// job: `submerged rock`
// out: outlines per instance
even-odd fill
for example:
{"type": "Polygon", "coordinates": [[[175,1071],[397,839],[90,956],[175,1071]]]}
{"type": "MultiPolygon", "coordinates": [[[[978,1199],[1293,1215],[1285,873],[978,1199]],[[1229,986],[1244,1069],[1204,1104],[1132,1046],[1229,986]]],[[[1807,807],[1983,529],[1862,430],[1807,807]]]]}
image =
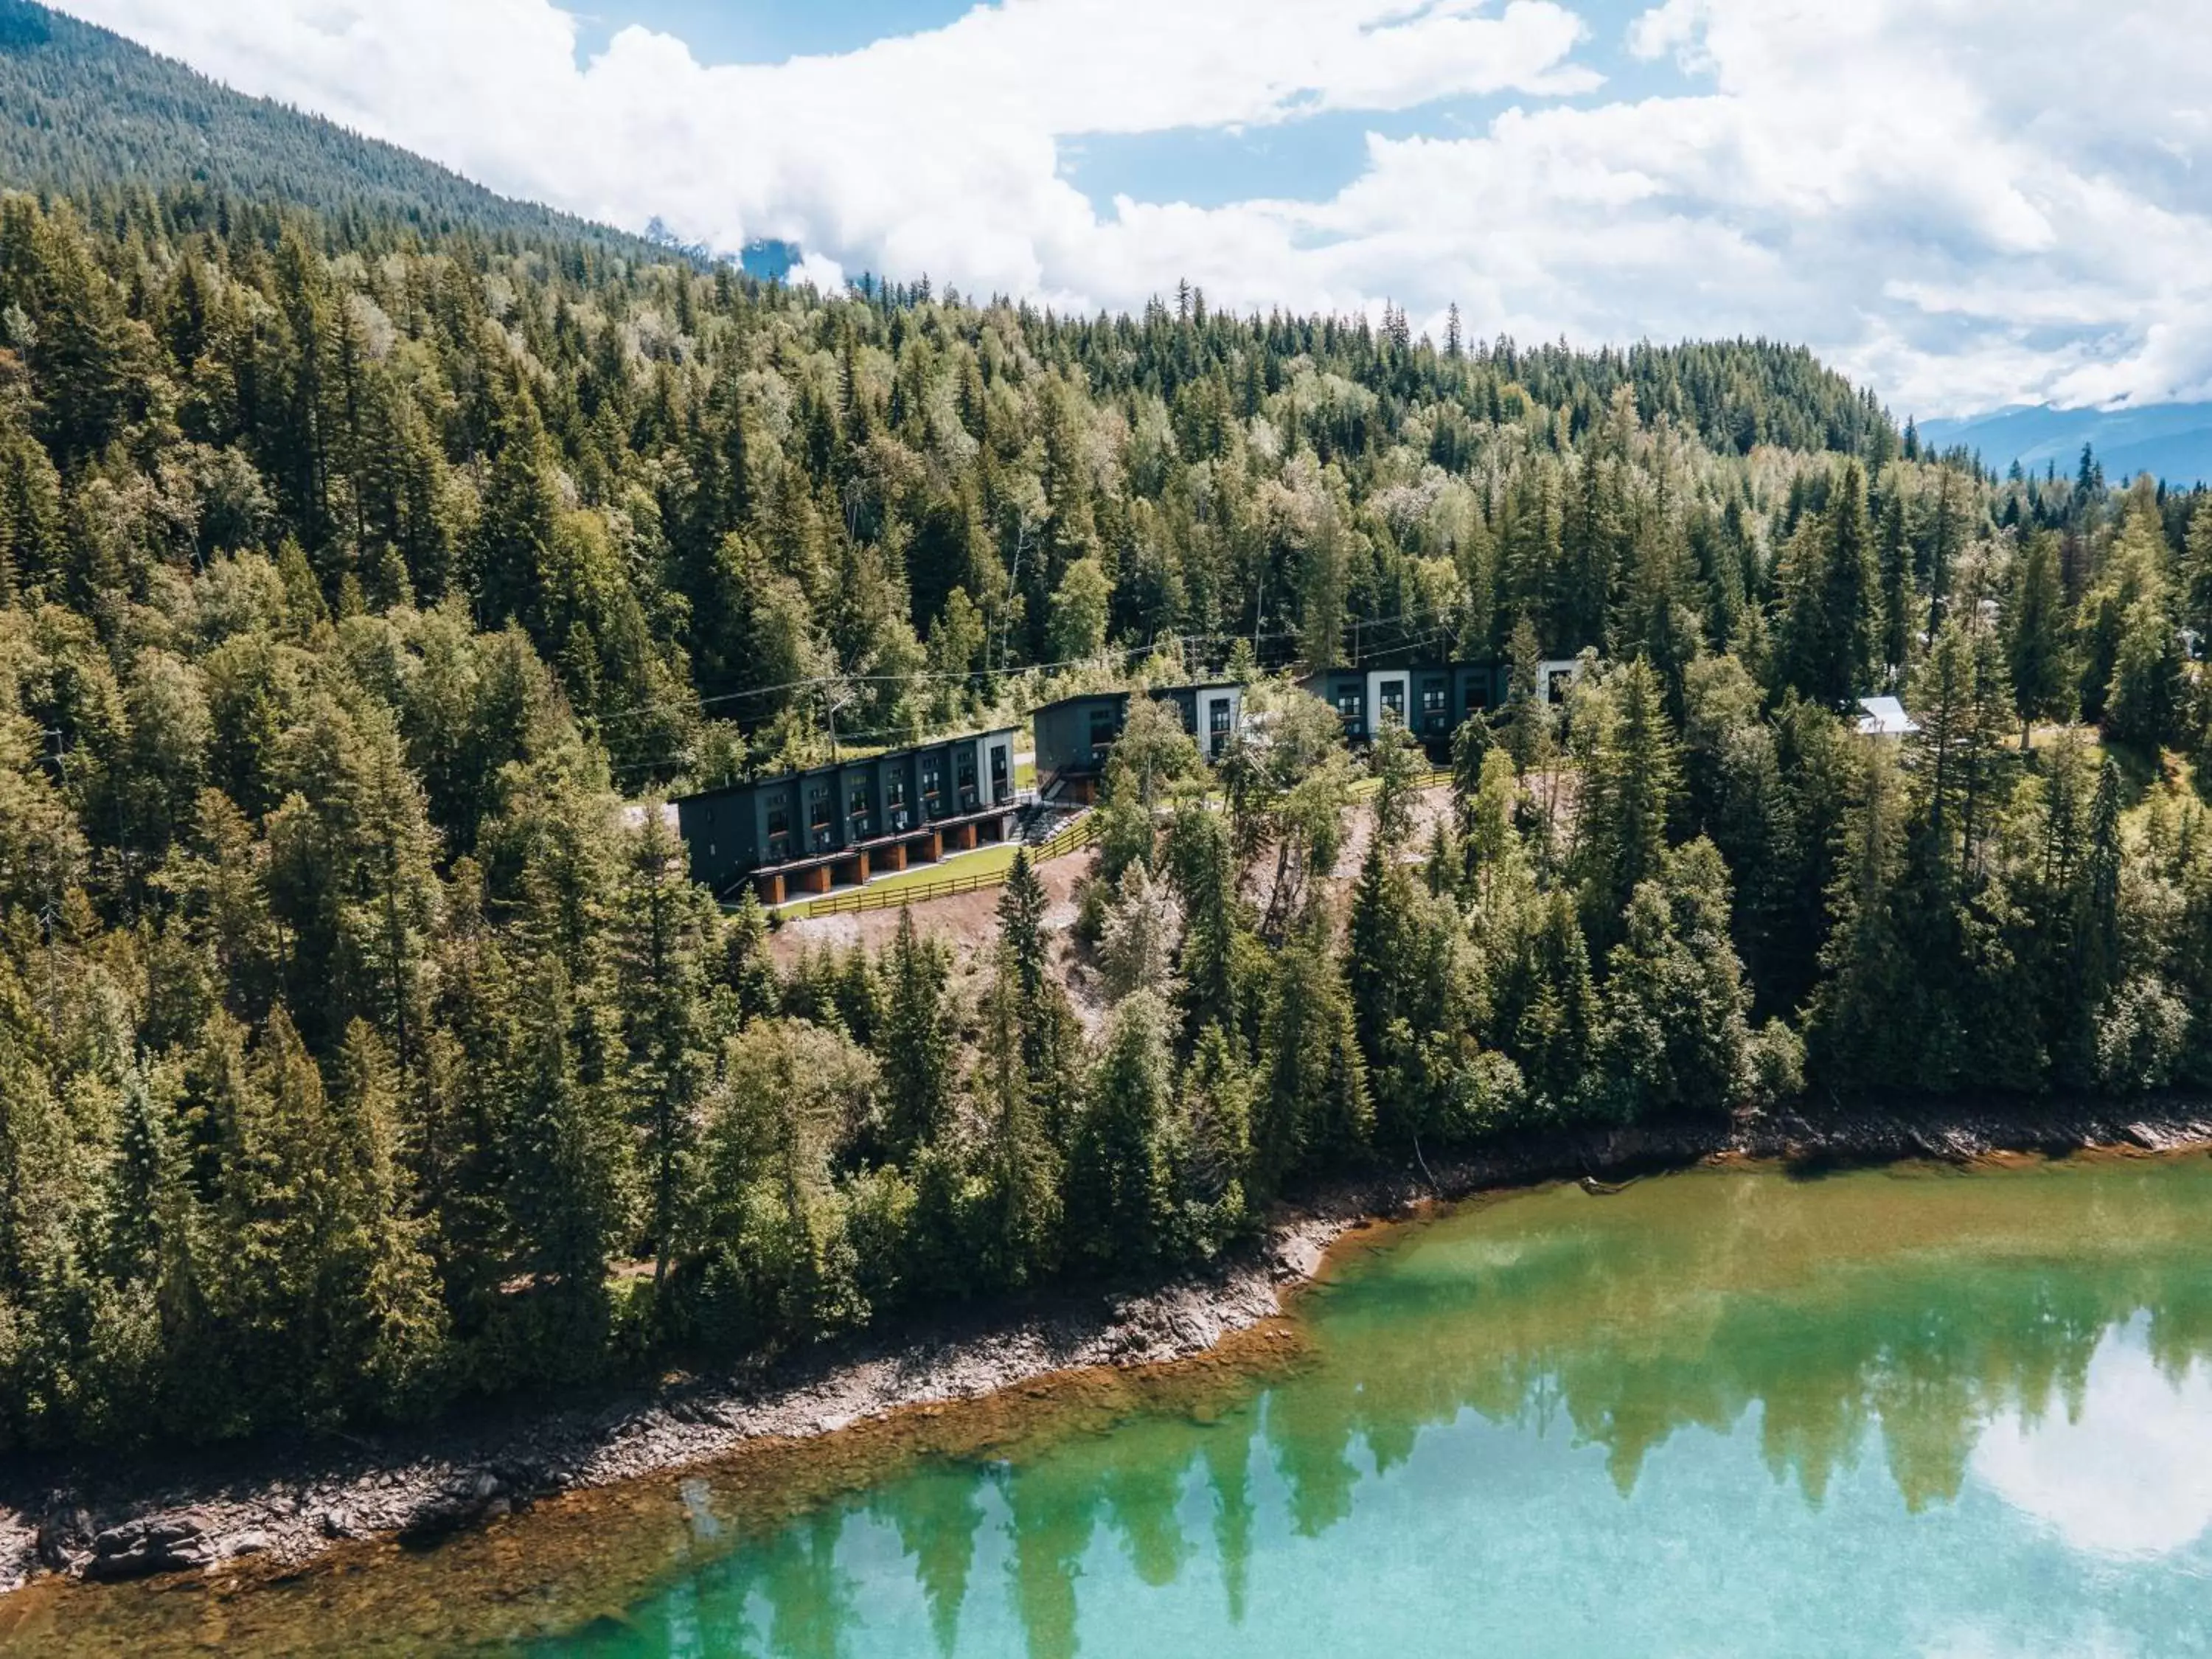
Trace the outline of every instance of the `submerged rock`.
{"type": "Polygon", "coordinates": [[[81,1564],[84,1577],[99,1581],[117,1581],[203,1567],[216,1558],[215,1547],[208,1536],[208,1520],[203,1512],[194,1510],[126,1522],[102,1531],[93,1540],[90,1559],[81,1564]]]}

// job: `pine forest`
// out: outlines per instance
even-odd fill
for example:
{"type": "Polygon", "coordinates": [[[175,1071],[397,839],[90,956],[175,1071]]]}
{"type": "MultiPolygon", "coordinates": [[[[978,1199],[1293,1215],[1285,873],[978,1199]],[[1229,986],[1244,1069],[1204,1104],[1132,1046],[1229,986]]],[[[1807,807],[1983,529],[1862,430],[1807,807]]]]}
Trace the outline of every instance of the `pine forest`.
{"type": "Polygon", "coordinates": [[[108,1447],[405,1421],[468,1400],[764,1355],[967,1300],[1177,1273],[1248,1244],[1275,1200],[1532,1131],[1996,1096],[2114,1097],[2211,1082],[2212,828],[2194,785],[2212,775],[2197,643],[2212,635],[2212,500],[2100,474],[2002,476],[1944,453],[1801,350],[1749,340],[1601,352],[1414,335],[1406,319],[1228,314],[1180,286],[1136,317],[1069,317],[910,282],[829,296],[550,222],[428,224],[353,201],[317,215],[202,184],[140,188],[86,182],[0,199],[0,1449],[108,1447]],[[881,945],[784,948],[769,915],[696,886],[661,801],[850,750],[1018,721],[1051,696],[1207,672],[1246,681],[1252,729],[1211,766],[1162,707],[1140,701],[1111,762],[1066,930],[1026,858],[997,896],[996,927],[963,945],[910,912],[881,945]],[[1357,752],[1297,672],[1418,659],[1511,664],[1512,696],[1431,761],[1397,729],[1357,752]],[[1863,737],[1858,698],[1900,696],[1917,729],[1863,737]],[[1555,708],[1537,665],[1580,655],[1585,672],[1555,708]]]}

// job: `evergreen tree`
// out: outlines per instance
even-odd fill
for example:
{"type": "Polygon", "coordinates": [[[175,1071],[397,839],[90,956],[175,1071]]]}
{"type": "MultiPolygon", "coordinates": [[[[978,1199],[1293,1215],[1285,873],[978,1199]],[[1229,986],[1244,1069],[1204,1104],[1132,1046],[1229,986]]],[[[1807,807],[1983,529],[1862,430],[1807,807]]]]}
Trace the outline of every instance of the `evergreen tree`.
{"type": "Polygon", "coordinates": [[[1261,1193],[1276,1192],[1291,1176],[1303,1169],[1355,1157],[1366,1143],[1373,1119],[1364,1061],[1359,1049],[1349,996],[1330,947],[1325,921],[1317,914],[1310,915],[1279,951],[1261,1044],[1266,1083],[1253,1126],[1255,1182],[1261,1193]]]}
{"type": "Polygon", "coordinates": [[[348,1304],[341,1317],[352,1331],[344,1351],[358,1358],[360,1382],[368,1411],[387,1413],[417,1408],[430,1398],[446,1355],[446,1321],[423,1223],[417,1214],[404,1158],[406,1146],[398,1076],[380,1036],[363,1020],[349,1027],[338,1060],[334,1097],[347,1196],[348,1304]]]}
{"type": "Polygon", "coordinates": [[[2033,725],[2041,720],[2064,720],[2071,710],[2074,677],[2068,645],[2063,593],[2060,583],[2057,541],[2048,532],[2032,534],[2023,548],[2005,611],[2008,665],[2016,710],[2021,725],[2021,747],[2027,750],[2033,725]]]}
{"type": "Polygon", "coordinates": [[[778,988],[774,968],[769,954],[767,919],[752,889],[747,886],[723,929],[721,979],[732,994],[740,1021],[773,1016],[777,1012],[778,988]]]}
{"type": "Polygon", "coordinates": [[[1912,551],[1906,532],[1904,496],[1901,488],[1894,483],[1885,493],[1877,536],[1876,562],[1881,581],[1881,616],[1878,658],[1887,667],[1892,682],[1903,677],[1911,659],[1917,607],[1913,580],[1912,551]]]}
{"type": "Polygon", "coordinates": [[[1856,462],[1847,463],[1833,485],[1828,511],[1808,521],[1790,546],[1789,608],[1784,620],[1783,651],[1787,683],[1809,699],[1839,709],[1847,706],[1869,685],[1876,638],[1875,625],[1879,579],[1869,526],[1865,476],[1856,462]]]}
{"type": "Polygon", "coordinates": [[[1842,854],[1830,898],[1831,930],[1820,959],[1824,976],[1807,1016],[1808,1059],[1817,1074],[1853,1085],[1892,1084],[1909,1077],[1915,1061],[1916,1009],[1911,974],[1895,909],[1903,878],[1906,824],[1903,792],[1893,757],[1879,745],[1867,744],[1861,757],[1855,794],[1842,826],[1842,854]]]}
{"type": "Polygon", "coordinates": [[[1109,1270],[1137,1271],[1156,1263],[1167,1240],[1171,1193],[1165,1140],[1167,1121],[1174,1103],[1173,1016],[1158,992],[1139,989],[1124,1000],[1115,1010],[1091,1080],[1090,1094],[1069,1154],[1066,1205],[1071,1243],[1085,1257],[1109,1270]]]}
{"type": "Polygon", "coordinates": [[[1018,965],[1011,949],[1001,948],[995,974],[982,1006],[982,1032],[972,1083],[985,1124],[979,1160],[985,1189],[980,1206],[979,1238],[985,1282],[1017,1288],[1032,1282],[1053,1266],[1060,1214],[1060,1160],[1046,1133],[1024,1048],[1026,1029],[1018,965]]]}
{"type": "Polygon", "coordinates": [[[631,1192],[631,1165],[618,1098],[605,1068],[613,1044],[602,1007],[575,988],[558,957],[544,953],[527,966],[522,981],[512,1123],[507,1132],[508,1172],[505,1204],[521,1268],[532,1276],[534,1295],[544,1304],[548,1338],[539,1350],[556,1374],[586,1364],[597,1354],[610,1314],[606,1268],[629,1228],[631,1192]]]}
{"type": "Polygon", "coordinates": [[[647,1217],[657,1289],[662,1287],[684,1224],[684,1201],[693,1181],[696,1110],[712,1063],[704,1018],[708,942],[714,923],[705,893],[690,882],[684,849],[658,803],[648,802],[627,848],[612,931],[633,1119],[641,1132],[648,1187],[647,1217]]]}
{"type": "Polygon", "coordinates": [[[894,1162],[908,1164],[922,1147],[936,1143],[945,1134],[953,1113],[956,1054],[948,1000],[949,964],[941,946],[918,936],[910,907],[902,908],[889,959],[883,1045],[885,1155],[894,1162]]]}
{"type": "Polygon", "coordinates": [[[1726,869],[1712,843],[1702,838],[1668,854],[1662,872],[1638,887],[1629,907],[1626,935],[1609,959],[1596,1053],[1613,1112],[1631,1121],[1676,1113],[1723,1115],[1747,1100],[1752,1080],[1749,998],[1729,933],[1729,890],[1726,869]]]}
{"type": "Polygon", "coordinates": [[[1583,873],[1585,913],[1590,934],[1603,940],[1615,936],[1622,910],[1638,886],[1657,872],[1667,848],[1667,827],[1674,805],[1680,771],[1676,744],[1662,708],[1656,678],[1639,659],[1626,665],[1605,689],[1599,706],[1601,723],[1591,763],[1586,773],[1577,863],[1583,873]]]}

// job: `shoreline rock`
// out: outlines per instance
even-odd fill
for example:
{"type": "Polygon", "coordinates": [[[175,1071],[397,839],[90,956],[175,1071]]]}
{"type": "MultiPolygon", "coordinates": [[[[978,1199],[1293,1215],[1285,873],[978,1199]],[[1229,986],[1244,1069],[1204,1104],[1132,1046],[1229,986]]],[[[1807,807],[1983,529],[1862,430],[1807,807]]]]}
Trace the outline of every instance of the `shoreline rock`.
{"type": "Polygon", "coordinates": [[[362,1439],[272,1442],[206,1449],[169,1459],[56,1461],[0,1475],[0,1595],[52,1572],[105,1582],[217,1568],[288,1571],[343,1541],[381,1535],[425,1545],[567,1491],[601,1486],[712,1460],[755,1439],[817,1437],[903,1407],[968,1400],[1059,1372],[1188,1359],[1282,1312],[1285,1293],[1316,1277],[1337,1239],[1364,1221],[1402,1218],[1432,1202],[1580,1177],[1601,1192],[1610,1179],[1721,1161],[1779,1161],[1806,1170],[1917,1159],[1962,1163],[2002,1152],[2067,1154],[2098,1149],[2163,1154],[2212,1144],[2212,1102],[2106,1104],[1954,1103],[1943,1116],[1876,1107],[1820,1118],[1790,1114],[1736,1124],[1667,1124],[1522,1137],[1462,1159],[1430,1160],[1415,1171],[1335,1187],[1284,1212],[1256,1249],[1209,1274],[1143,1292],[1073,1291],[1016,1305],[945,1316],[795,1357],[773,1367],[599,1396],[582,1405],[485,1407],[436,1424],[362,1439]]]}

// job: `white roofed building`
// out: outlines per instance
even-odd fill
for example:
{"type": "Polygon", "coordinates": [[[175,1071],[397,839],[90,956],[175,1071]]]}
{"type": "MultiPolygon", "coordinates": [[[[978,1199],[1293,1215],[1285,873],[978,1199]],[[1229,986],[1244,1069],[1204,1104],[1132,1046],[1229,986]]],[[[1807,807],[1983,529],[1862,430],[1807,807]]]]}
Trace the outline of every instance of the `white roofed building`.
{"type": "Polygon", "coordinates": [[[1858,699],[1858,705],[1863,712],[1856,730],[1863,735],[1886,738],[1900,738],[1911,735],[1919,730],[1896,696],[1881,696],[1858,699]]]}

